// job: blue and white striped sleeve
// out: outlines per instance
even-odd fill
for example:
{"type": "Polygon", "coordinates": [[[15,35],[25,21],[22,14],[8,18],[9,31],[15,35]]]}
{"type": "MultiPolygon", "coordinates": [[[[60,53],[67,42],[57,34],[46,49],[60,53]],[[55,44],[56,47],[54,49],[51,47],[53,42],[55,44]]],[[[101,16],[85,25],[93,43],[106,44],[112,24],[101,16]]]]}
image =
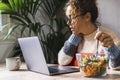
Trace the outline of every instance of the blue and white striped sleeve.
{"type": "Polygon", "coordinates": [[[109,62],[111,67],[115,67],[120,66],[120,50],[115,44],[114,46],[110,48],[104,47],[103,46],[103,50],[106,51],[104,52],[108,54],[109,58],[109,62]]]}
{"type": "Polygon", "coordinates": [[[64,44],[63,48],[59,51],[58,56],[58,61],[59,65],[67,65],[71,62],[73,58],[75,53],[76,53],[77,49],[77,48],[79,44],[82,39],[82,37],[83,36],[79,35],[72,34],[64,44]]]}
{"type": "Polygon", "coordinates": [[[78,45],[81,40],[82,40],[82,36],[80,35],[78,35],[72,34],[69,38],[65,43],[63,49],[63,50],[65,54],[73,57],[75,53],[77,50],[78,45]]]}

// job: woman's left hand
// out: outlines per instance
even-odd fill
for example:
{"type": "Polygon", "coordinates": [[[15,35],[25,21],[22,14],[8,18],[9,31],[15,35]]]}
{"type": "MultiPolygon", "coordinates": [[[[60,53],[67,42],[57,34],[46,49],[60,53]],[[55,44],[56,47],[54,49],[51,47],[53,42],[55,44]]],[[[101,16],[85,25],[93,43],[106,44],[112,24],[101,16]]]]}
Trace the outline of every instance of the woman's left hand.
{"type": "Polygon", "coordinates": [[[95,36],[95,39],[99,40],[101,45],[106,47],[111,48],[114,44],[114,42],[111,36],[105,33],[100,31],[101,32],[97,32],[95,36]]]}

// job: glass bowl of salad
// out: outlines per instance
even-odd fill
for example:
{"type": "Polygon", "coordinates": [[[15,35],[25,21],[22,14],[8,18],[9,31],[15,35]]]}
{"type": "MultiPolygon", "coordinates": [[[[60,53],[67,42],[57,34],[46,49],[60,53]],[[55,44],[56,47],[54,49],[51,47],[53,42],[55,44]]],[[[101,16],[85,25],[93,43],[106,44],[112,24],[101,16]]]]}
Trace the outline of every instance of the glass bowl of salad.
{"type": "Polygon", "coordinates": [[[106,76],[107,67],[108,65],[108,57],[104,55],[98,55],[96,58],[94,55],[88,54],[80,54],[79,57],[77,56],[78,63],[80,70],[80,71],[84,76],[89,77],[101,77],[106,76]]]}

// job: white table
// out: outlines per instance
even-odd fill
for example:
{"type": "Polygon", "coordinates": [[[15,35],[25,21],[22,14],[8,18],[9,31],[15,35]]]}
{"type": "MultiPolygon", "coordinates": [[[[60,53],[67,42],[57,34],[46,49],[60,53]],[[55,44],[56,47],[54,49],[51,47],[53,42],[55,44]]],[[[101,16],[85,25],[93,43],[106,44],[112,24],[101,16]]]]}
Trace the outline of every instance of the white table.
{"type": "MultiPolygon", "coordinates": [[[[5,66],[5,63],[1,63],[0,66],[0,80],[98,80],[98,78],[89,78],[85,77],[81,75],[80,76],[80,72],[78,72],[66,74],[57,75],[53,76],[49,76],[33,72],[27,70],[25,63],[24,65],[23,63],[19,71],[8,71],[5,66]]],[[[101,80],[120,80],[120,71],[108,70],[108,76],[105,78],[99,78],[101,80]]]]}

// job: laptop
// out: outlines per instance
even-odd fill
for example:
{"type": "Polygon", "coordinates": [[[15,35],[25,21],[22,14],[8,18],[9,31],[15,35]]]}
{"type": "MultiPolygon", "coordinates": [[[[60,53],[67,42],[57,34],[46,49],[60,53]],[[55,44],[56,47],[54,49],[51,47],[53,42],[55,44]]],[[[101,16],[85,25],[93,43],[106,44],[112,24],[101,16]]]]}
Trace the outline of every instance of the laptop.
{"type": "Polygon", "coordinates": [[[23,54],[23,56],[25,60],[25,62],[27,66],[28,70],[39,73],[49,75],[53,75],[66,73],[77,72],[79,71],[79,68],[78,67],[70,66],[58,66],[60,65],[52,66],[48,66],[45,59],[43,51],[41,45],[37,36],[33,36],[35,37],[28,37],[22,38],[18,38],[18,41],[23,54]]]}

